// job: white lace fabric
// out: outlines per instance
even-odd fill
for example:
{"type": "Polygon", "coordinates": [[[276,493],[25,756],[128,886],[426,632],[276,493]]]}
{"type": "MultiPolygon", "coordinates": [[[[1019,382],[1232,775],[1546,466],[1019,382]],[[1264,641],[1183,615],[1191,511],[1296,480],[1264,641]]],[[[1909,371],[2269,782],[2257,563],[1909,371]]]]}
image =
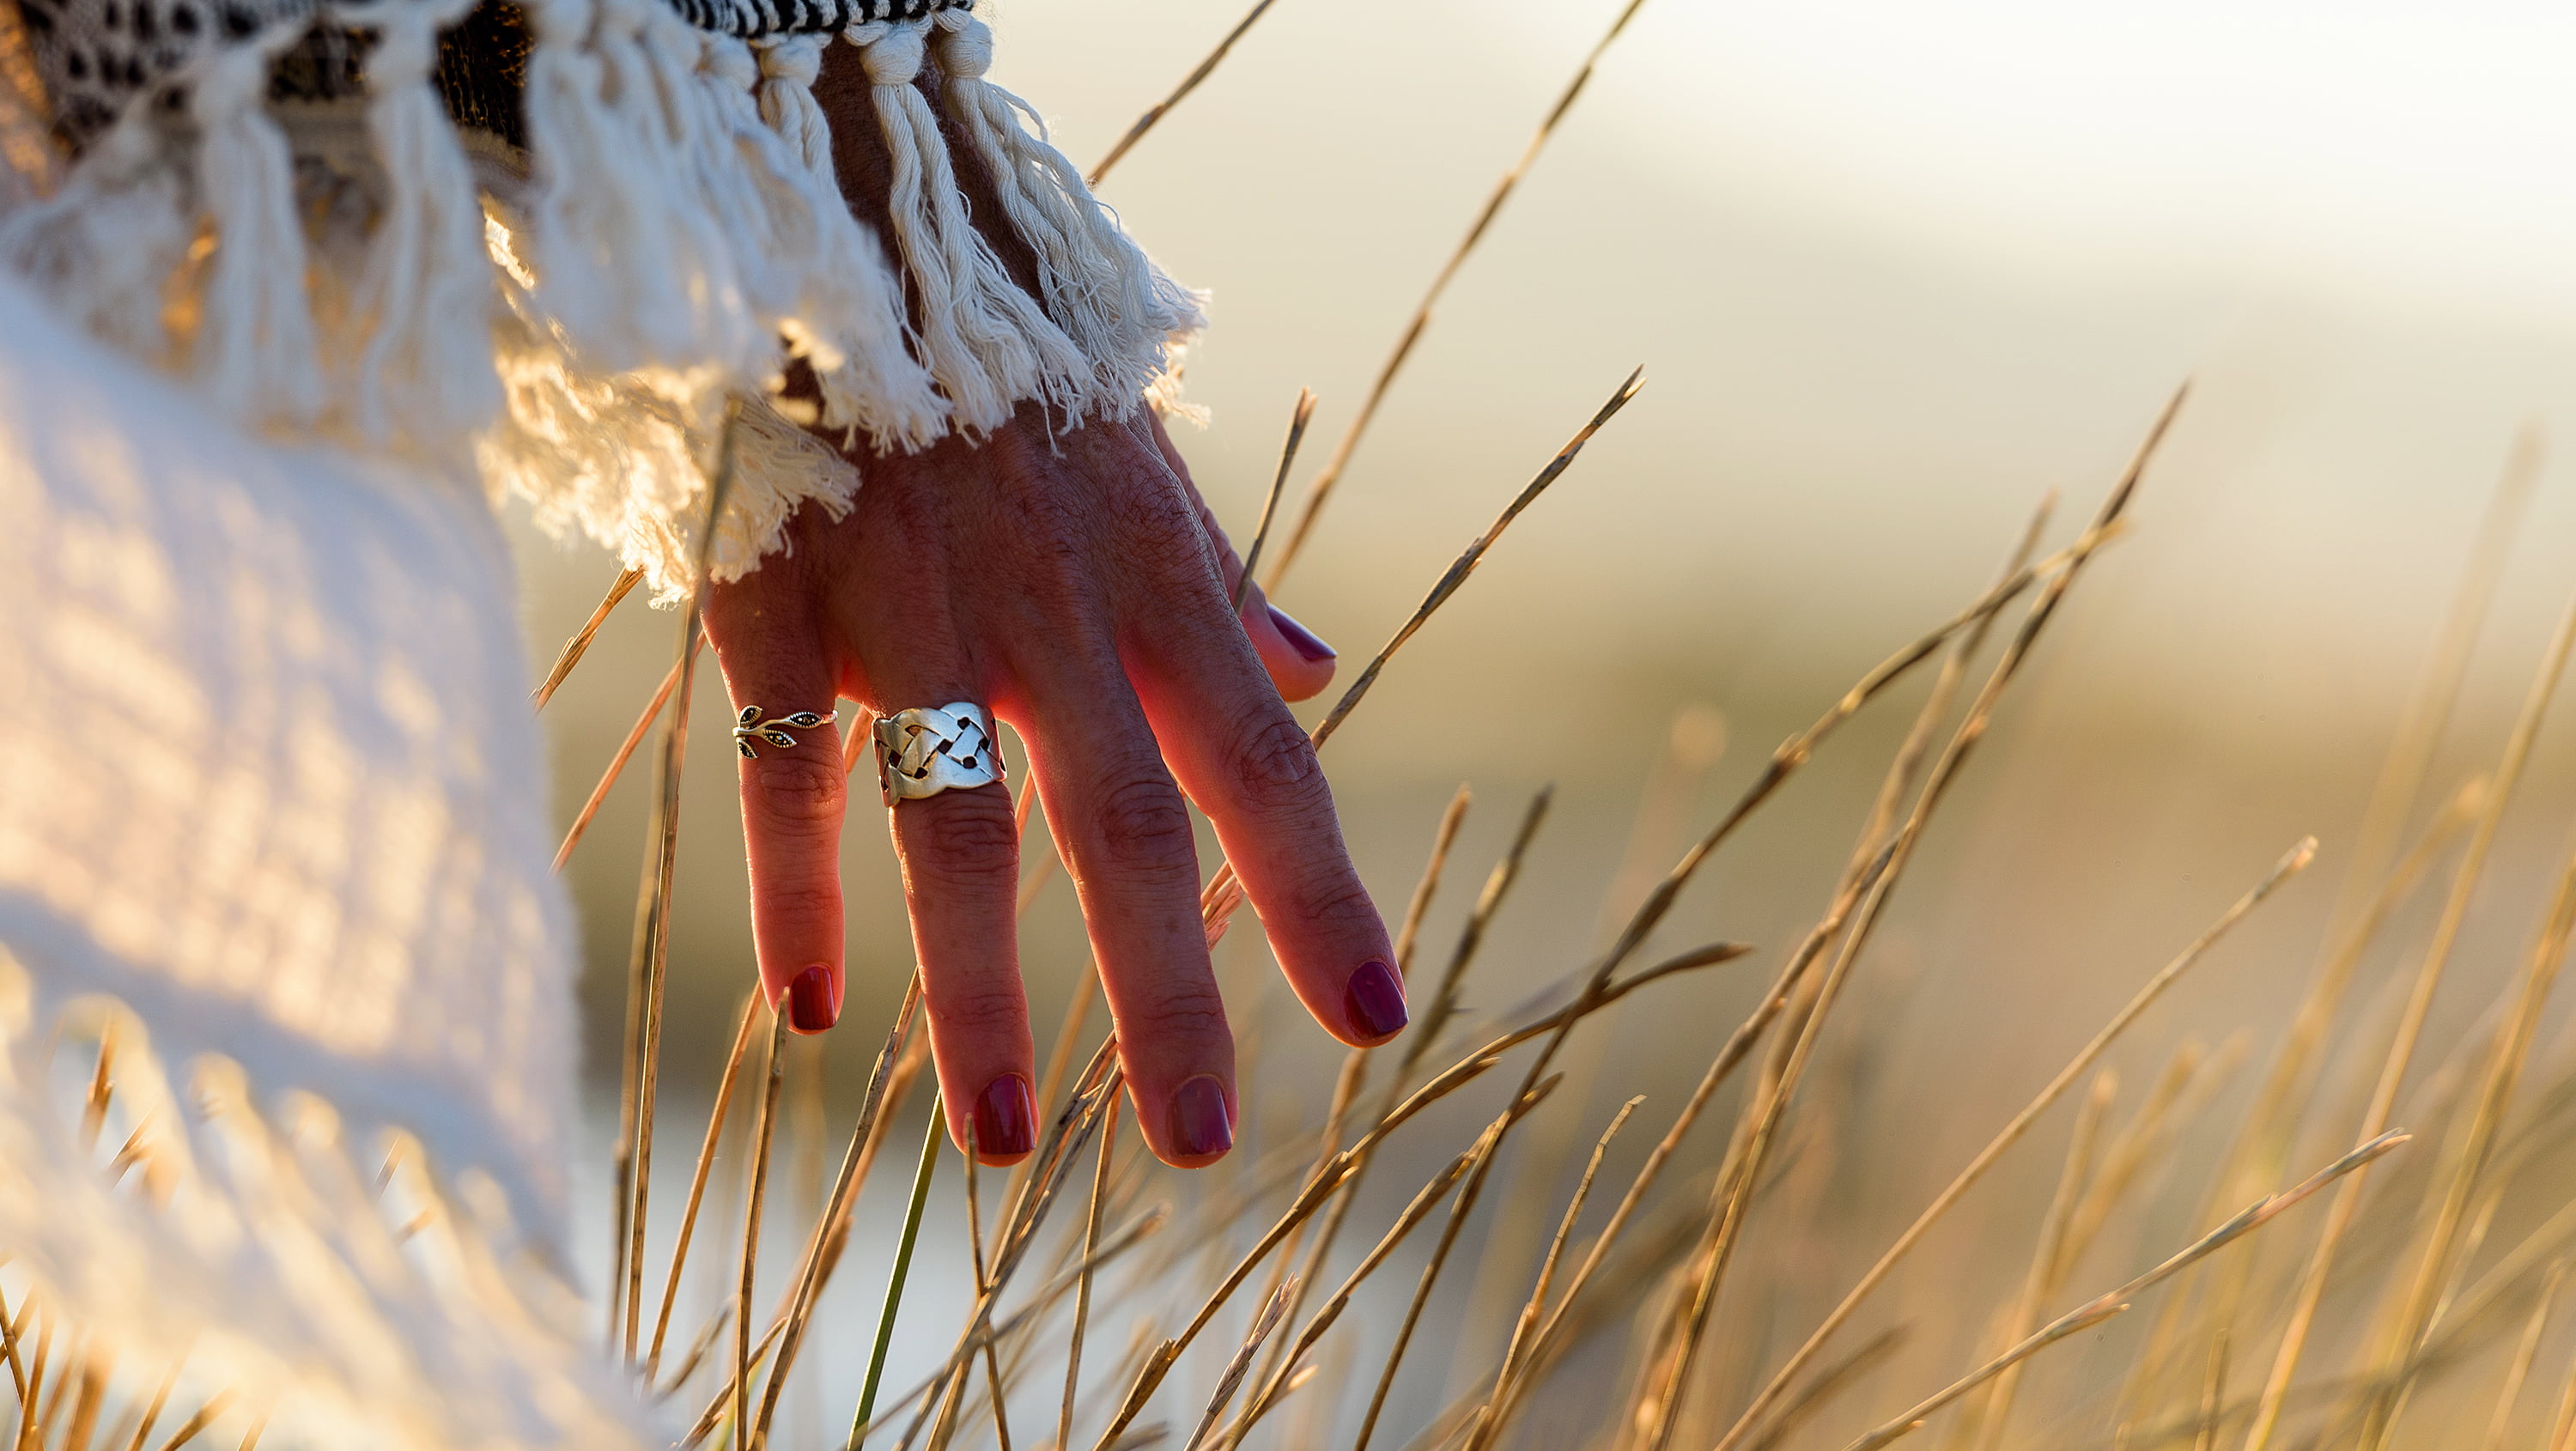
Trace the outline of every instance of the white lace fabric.
{"type": "Polygon", "coordinates": [[[0,1249],[88,1333],[277,1402],[264,1446],[615,1447],[644,1442],[631,1396],[578,1342],[560,1279],[576,1034],[569,907],[550,876],[546,795],[504,544],[474,480],[254,440],[175,385],[64,326],[17,282],[0,280],[0,990],[0,1249]],[[83,1139],[78,1093],[102,1029],[113,1038],[117,1114],[94,1146],[83,1139]],[[106,1167],[107,1151],[131,1138],[136,1166],[106,1167]]]}

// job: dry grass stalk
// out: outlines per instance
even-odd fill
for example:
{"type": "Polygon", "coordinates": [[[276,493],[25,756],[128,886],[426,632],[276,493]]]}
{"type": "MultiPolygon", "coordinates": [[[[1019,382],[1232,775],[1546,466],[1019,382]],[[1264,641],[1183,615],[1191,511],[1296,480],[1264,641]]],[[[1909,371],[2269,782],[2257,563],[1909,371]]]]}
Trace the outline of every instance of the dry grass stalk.
{"type": "MultiPolygon", "coordinates": [[[[2042,1222],[2038,1245],[2020,1298],[2011,1315],[2003,1341],[2009,1345],[2028,1335],[2038,1322],[2045,1304],[2058,1292],[2071,1268],[2069,1251],[2074,1218],[2094,1169],[2097,1134],[2118,1088],[2116,1075],[2105,1069],[2095,1075],[2093,1090],[2080,1106],[2060,1180],[2042,1222]]],[[[2017,1393],[2022,1367],[2016,1364],[1999,1375],[1986,1390],[1985,1404],[1962,1422],[1975,1425],[1971,1443],[1979,1451],[1993,1451],[2000,1445],[2017,1393]]]]}
{"type": "Polygon", "coordinates": [[[729,402],[710,475],[708,505],[692,575],[693,586],[676,642],[672,717],[664,731],[629,960],[619,1134],[612,1162],[617,1196],[607,1305],[612,1346],[622,1341],[623,1359],[631,1365],[637,1359],[642,1288],[642,1253],[648,1208],[669,909],[678,837],[681,770],[685,756],[689,709],[717,526],[734,481],[733,442],[739,408],[729,402]]]}
{"type": "Polygon", "coordinates": [[[746,995],[726,1065],[718,1081],[718,1089],[692,1175],[691,1183],[674,1246],[671,1262],[644,1365],[644,1377],[648,1384],[656,1380],[677,1293],[723,1128],[727,1119],[761,1006],[757,988],[746,995]]]}
{"type": "Polygon", "coordinates": [[[1214,72],[1234,47],[1276,0],[1257,0],[1249,12],[1233,27],[1210,54],[1194,67],[1165,99],[1149,108],[1087,174],[1086,183],[1096,189],[1101,185],[1112,168],[1152,129],[1214,72]]]}
{"type": "Polygon", "coordinates": [[[604,770],[567,831],[552,864],[552,870],[559,874],[633,754],[665,707],[679,682],[680,670],[676,661],[663,679],[604,770]]]}
{"type": "MultiPolygon", "coordinates": [[[[1515,1328],[1496,1379],[1495,1388],[1485,1401],[1488,1407],[1500,1404],[1503,1392],[1525,1361],[1540,1310],[1546,1303],[1563,1251],[1584,1209],[1609,1146],[1644,1098],[1641,1094],[1627,1099],[1598,1139],[1542,1262],[1534,1287],[1516,1319],[1515,1328]]],[[[1500,1422],[1481,1415],[1467,1442],[1467,1451],[1484,1451],[1499,1430],[1500,1422]]]]}
{"type": "Polygon", "coordinates": [[[2205,1374],[2198,1416],[2198,1428],[2193,1451],[2213,1451],[2221,1425],[2228,1366],[2229,1335],[2222,1326],[2213,1336],[2205,1374]]]}
{"type": "Polygon", "coordinates": [[[1505,508],[1494,522],[1450,565],[1411,616],[1354,681],[1311,735],[1319,751],[1366,695],[1390,659],[1407,643],[1429,618],[1459,590],[1510,524],[1562,475],[1598,430],[1616,416],[1642,389],[1644,367],[1634,370],[1595,415],[1575,434],[1505,508]]]}
{"type": "MultiPolygon", "coordinates": [[[[1778,1124],[1810,1061],[1823,1024],[1930,817],[1983,734],[2000,697],[2019,672],[2083,566],[2120,519],[2186,395],[2178,392],[2166,407],[2070,556],[2068,567],[2045,583],[1949,742],[1929,770],[1910,816],[1877,857],[1883,864],[1865,890],[1837,955],[1812,990],[1812,1002],[1797,1033],[1775,1044],[1774,1067],[1748,1107],[1731,1169],[1721,1173],[1722,1201],[1711,1214],[1707,1239],[1696,1261],[1702,1266],[1698,1285],[1679,1311],[1679,1344],[1661,1388],[1645,1391],[1652,1409],[1647,1447],[1663,1451],[1673,1433],[1688,1375],[1778,1124]]],[[[1750,1423],[1740,1419],[1730,1437],[1740,1437],[1750,1423]]],[[[1821,929],[1810,938],[1820,944],[1832,934],[1821,929]]]]}
{"type": "Polygon", "coordinates": [[[2571,1370],[2562,1388],[2552,1419],[2548,1438],[2544,1444],[2546,1451],[2569,1451],[2576,1446],[2576,1368],[2571,1370]]]}
{"type": "Polygon", "coordinates": [[[1561,1083],[1561,1074],[1527,1084],[1516,1097],[1510,1111],[1490,1125],[1472,1152],[1471,1161],[1438,1242],[1418,1280],[1416,1290],[1399,1327],[1357,1437],[1354,1451],[1366,1451],[1416,1327],[1461,1231],[1476,1206],[1477,1198],[1504,1137],[1561,1083]]]}
{"type": "Polygon", "coordinates": [[[2566,1268],[2563,1260],[2552,1267],[2510,1363],[2482,1444],[2483,1451],[2501,1451],[2510,1425],[2512,1414],[2536,1357],[2542,1335],[2555,1303],[2566,1268]]]}
{"type": "MultiPolygon", "coordinates": [[[[2276,1178],[2288,1160],[2290,1133],[2310,1105],[2327,1033],[2342,1007],[2362,951],[2376,938],[2394,902],[2408,894],[2395,883],[2430,868],[2423,846],[2399,859],[2400,836],[2455,709],[2473,651],[2499,587],[2505,561],[2538,480],[2544,453],[2536,429],[2525,426],[2495,487],[2435,646],[2409,697],[2368,801],[2333,914],[2328,946],[2211,1201],[2211,1211],[2276,1178]]],[[[2451,805],[2464,819],[2474,817],[2479,784],[2472,782],[2451,805]]],[[[2448,833],[2427,831],[2426,842],[2448,833]]]]}
{"type": "MultiPolygon", "coordinates": [[[[2385,1128],[2496,835],[2503,814],[2537,739],[2539,728],[2576,641],[2576,605],[2571,605],[2546,652],[2510,735],[2480,817],[2472,833],[2364,1115],[2363,1133],[2373,1136],[2385,1128]]],[[[2338,1191],[2304,1276],[2247,1438],[2244,1451],[2266,1451],[2277,1423],[2342,1239],[2357,1212],[2366,1173],[2349,1179],[2338,1191]]]]}
{"type": "MultiPolygon", "coordinates": [[[[879,1142],[889,1090],[922,1002],[922,986],[916,970],[874,1064],[848,1148],[829,1197],[811,1235],[794,1280],[791,1301],[779,1320],[784,1332],[763,1396],[756,1440],[764,1439],[816,1300],[837,1259],[856,1201],[879,1142]]],[[[939,1116],[935,1108],[932,1116],[935,1133],[939,1116]]]]}
{"type": "MultiPolygon", "coordinates": [[[[2437,1298],[2475,1246],[2461,1247],[2458,1241],[2464,1220],[2489,1166],[2504,1114],[2519,1083],[2542,1012],[2564,962],[2571,934],[2576,934],[2576,852],[2571,852],[2556,890],[2545,927],[2527,959],[2519,995],[2497,1036],[2482,1091],[2427,1243],[2377,1368],[2384,1378],[2400,1363],[2420,1350],[2437,1312],[2437,1298]]],[[[2376,1394],[2362,1440],[2363,1451],[2375,1451],[2383,1444],[2406,1395],[2403,1382],[2376,1394]]],[[[2571,607],[2571,628],[2576,628],[2576,607],[2571,607]]]]}
{"type": "Polygon", "coordinates": [[[1250,1403],[1230,1439],[1238,1440],[1286,1395],[1305,1356],[1335,1324],[1357,1290],[1431,1213],[1475,1160],[1479,1150],[1473,1147],[1458,1155],[1421,1188],[1376,1245],[1301,1330],[1282,1361],[1250,1403]]]}
{"type": "Polygon", "coordinates": [[[775,1114],[784,1072],[787,1029],[784,1013],[773,1013],[773,1028],[766,1048],[763,1093],[756,1107],[751,1150],[748,1156],[749,1179],[736,1303],[734,1309],[736,1351],[731,1395],[735,1451],[747,1451],[752,1443],[750,1403],[753,1348],[751,1340],[752,1304],[775,1114]]]}
{"type": "Polygon", "coordinates": [[[1072,1423],[1075,1410],[1084,1340],[1091,1312],[1093,1285],[1092,1263],[1097,1254],[1102,1215],[1107,1194],[1120,1105],[1113,1099],[1100,1134],[1095,1159],[1095,1173],[1087,1207],[1082,1245],[1082,1257],[1076,1291],[1076,1306],[1068,1344],[1066,1373],[1055,1444],[1059,1451],[1072,1445],[1072,1423]]]}
{"type": "Polygon", "coordinates": [[[1750,1428],[1893,1269],[2011,1146],[2103,1055],[2114,1042],[2185,973],[2203,959],[2236,924],[2313,858],[2315,843],[2313,837],[2294,846],[2255,887],[2237,900],[2206,930],[2154,976],[1949,1183],[1890,1246],[1801,1345],[1769,1379],[1718,1446],[1723,1449],[1741,1441],[1750,1428]]]}
{"type": "Polygon", "coordinates": [[[229,1390],[217,1392],[183,1423],[168,1439],[161,1443],[160,1451],[176,1451],[205,1431],[228,1406],[233,1398],[229,1390]]]}
{"type": "Polygon", "coordinates": [[[1430,323],[1435,306],[1583,92],[1601,59],[1642,6],[1644,0],[1628,0],[1557,99],[1517,160],[1502,176],[1461,241],[1438,272],[1377,375],[1360,408],[1324,467],[1308,485],[1295,525],[1264,587],[1274,593],[1309,537],[1319,515],[1393,383],[1430,323]]]}
{"type": "MultiPolygon", "coordinates": [[[[979,1148],[970,1122],[964,1154],[964,1187],[969,1229],[970,1267],[978,1298],[990,1292],[990,1283],[986,1274],[980,1203],[979,1148]]],[[[993,1339],[987,1337],[982,1347],[987,1376],[991,1409],[995,1424],[998,1451],[1013,1451],[1007,1416],[1005,1385],[993,1339]]]]}
{"type": "Polygon", "coordinates": [[[644,571],[630,568],[620,572],[584,624],[566,641],[544,680],[532,693],[533,708],[542,711],[555,692],[579,662],[610,614],[643,579],[644,571]]]}
{"type": "MultiPolygon", "coordinates": [[[[1469,787],[1463,782],[1444,811],[1428,859],[1411,895],[1394,942],[1395,967],[1408,983],[1422,923],[1443,877],[1448,855],[1473,799],[1469,787]]],[[[1347,1051],[1319,1138],[1314,1171],[1319,1172],[1338,1148],[1348,1112],[1364,1087],[1374,1049],[1357,1048],[1347,1051]]],[[[1303,1267],[1295,1276],[1286,1314],[1292,1324],[1299,1318],[1307,1289],[1320,1277],[1325,1260],[1356,1200],[1347,1189],[1334,1200],[1307,1252],[1303,1267]]],[[[1288,1341],[1275,1344],[1271,1363],[1263,1369],[1261,1378],[1265,1384],[1277,1375],[1288,1351],[1288,1341]]],[[[1248,1415],[1223,1444],[1224,1451],[1234,1451],[1251,1420],[1248,1415]]],[[[1294,1235],[1281,1251],[1280,1266],[1295,1256],[1297,1245],[1294,1235]]]]}
{"type": "Polygon", "coordinates": [[[1202,1446],[1249,1373],[1253,1360],[1280,1323],[1287,1308],[1292,1283],[1282,1285],[1269,1296],[1248,1331],[1245,1339],[1222,1373],[1197,1428],[1183,1450],[1196,1451],[1202,1446]]]}
{"type": "Polygon", "coordinates": [[[1852,1443],[1846,1451],[1876,1451],[1919,1428],[1929,1416],[2042,1349],[2125,1311],[2132,1298],[2261,1226],[2333,1182],[2355,1172],[2407,1141],[2407,1134],[2393,1130],[2369,1140],[2288,1191],[2256,1201],[2217,1228],[2147,1272],[2061,1316],[1989,1362],[1852,1443]]]}
{"type": "Polygon", "coordinates": [[[1231,610],[1239,616],[1249,590],[1255,581],[1258,565],[1269,541],[1287,479],[1318,402],[1312,390],[1301,387],[1274,478],[1266,494],[1251,545],[1242,560],[1239,575],[1231,595],[1231,610]]]}
{"type": "Polygon", "coordinates": [[[1771,1451],[1787,1442],[1792,1435],[1835,1396],[1890,1359],[1902,1347],[1910,1332],[1908,1325],[1891,1326],[1838,1361],[1820,1370],[1795,1396],[1788,1398],[1750,1444],[1751,1451],[1771,1451]]]}

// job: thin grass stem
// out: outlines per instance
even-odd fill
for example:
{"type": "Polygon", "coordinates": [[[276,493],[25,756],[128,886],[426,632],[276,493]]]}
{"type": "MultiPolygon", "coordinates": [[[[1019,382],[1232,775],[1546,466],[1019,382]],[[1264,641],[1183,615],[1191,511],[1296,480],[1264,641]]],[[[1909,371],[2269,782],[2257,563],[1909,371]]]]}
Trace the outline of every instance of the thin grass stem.
{"type": "Polygon", "coordinates": [[[942,1133],[938,1115],[934,1111],[926,1125],[922,1147],[895,1258],[880,1311],[879,1319],[851,1437],[852,1447],[862,1445],[881,1380],[939,1150],[942,1133]]]}
{"type": "Polygon", "coordinates": [[[630,568],[622,571],[616,576],[602,600],[579,629],[566,640],[546,677],[532,693],[533,707],[540,712],[581,659],[612,611],[644,578],[643,570],[630,568]]]}

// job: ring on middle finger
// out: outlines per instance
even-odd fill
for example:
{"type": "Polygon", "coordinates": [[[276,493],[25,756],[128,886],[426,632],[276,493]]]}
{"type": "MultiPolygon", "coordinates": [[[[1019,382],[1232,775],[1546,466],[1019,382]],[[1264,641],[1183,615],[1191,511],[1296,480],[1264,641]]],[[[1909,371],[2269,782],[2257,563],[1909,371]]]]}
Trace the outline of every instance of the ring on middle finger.
{"type": "Polygon", "coordinates": [[[880,716],[873,725],[882,797],[889,808],[902,800],[927,798],[949,789],[965,789],[1005,781],[1006,774],[988,711],[972,702],[961,702],[938,708],[912,708],[880,716]]]}

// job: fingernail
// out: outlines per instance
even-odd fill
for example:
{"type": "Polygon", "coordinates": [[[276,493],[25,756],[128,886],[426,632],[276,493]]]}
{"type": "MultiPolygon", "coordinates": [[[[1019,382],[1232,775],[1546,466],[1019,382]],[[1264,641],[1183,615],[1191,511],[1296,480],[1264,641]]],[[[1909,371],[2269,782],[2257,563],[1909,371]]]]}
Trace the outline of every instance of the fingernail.
{"type": "Polygon", "coordinates": [[[979,1155],[998,1158],[1017,1157],[1034,1149],[1034,1104],[1029,1082],[1018,1074],[1007,1074],[992,1081],[978,1098],[973,1111],[976,1146],[979,1155]]]}
{"type": "Polygon", "coordinates": [[[1182,1084],[1168,1109],[1168,1124],[1175,1153],[1183,1157],[1202,1158],[1224,1154],[1233,1146],[1233,1131],[1221,1083],[1212,1075],[1199,1075],[1182,1084]]]}
{"type": "Polygon", "coordinates": [[[837,1020],[838,1010],[828,967],[819,964],[807,968],[791,981],[787,994],[790,1027],[799,1033],[818,1034],[830,1029],[837,1020]]]}
{"type": "Polygon", "coordinates": [[[1274,604],[1268,607],[1274,625],[1291,646],[1307,661],[1312,662],[1336,658],[1338,652],[1274,604]]]}
{"type": "Polygon", "coordinates": [[[1361,1036],[1376,1041],[1392,1038],[1408,1024],[1409,1015],[1401,982],[1388,963],[1371,959],[1352,975],[1345,989],[1345,1016],[1361,1036]]]}

